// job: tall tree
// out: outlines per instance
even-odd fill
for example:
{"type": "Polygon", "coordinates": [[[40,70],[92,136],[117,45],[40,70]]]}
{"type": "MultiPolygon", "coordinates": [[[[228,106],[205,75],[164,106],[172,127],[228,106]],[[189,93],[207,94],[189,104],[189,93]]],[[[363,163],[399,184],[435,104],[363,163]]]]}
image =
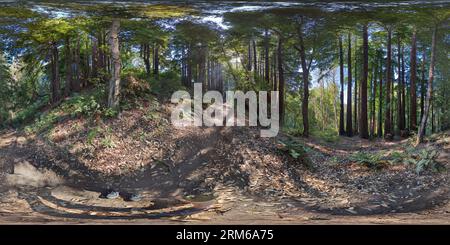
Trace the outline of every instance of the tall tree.
{"type": "Polygon", "coordinates": [[[407,107],[406,98],[406,94],[405,89],[406,91],[405,74],[405,68],[404,51],[402,46],[401,57],[401,96],[402,104],[401,113],[402,127],[401,127],[403,131],[406,129],[406,105],[407,107]]]}
{"type": "Polygon", "coordinates": [[[112,65],[111,78],[109,84],[109,89],[107,105],[110,109],[111,108],[117,107],[119,102],[120,84],[121,61],[120,60],[119,39],[118,34],[119,36],[120,22],[118,19],[113,19],[109,35],[110,37],[110,45],[112,60],[112,65]]]}
{"type": "Polygon", "coordinates": [[[342,37],[343,36],[339,35],[339,55],[340,75],[340,110],[339,129],[339,135],[344,135],[345,133],[344,120],[344,73],[343,52],[343,48],[342,37]]]}
{"type": "Polygon", "coordinates": [[[160,63],[159,61],[160,57],[159,56],[159,45],[157,42],[154,47],[154,60],[153,64],[154,68],[153,66],[154,70],[153,73],[156,78],[158,78],[159,74],[159,67],[160,63]]]}
{"type": "Polygon", "coordinates": [[[284,78],[283,57],[283,40],[281,36],[280,35],[278,39],[277,56],[278,70],[279,98],[279,114],[280,125],[281,127],[284,123],[284,97],[285,83],[284,78]]]}
{"type": "Polygon", "coordinates": [[[300,25],[299,34],[299,48],[301,61],[302,73],[303,90],[302,107],[303,129],[303,136],[305,137],[309,137],[309,118],[308,114],[309,92],[309,68],[307,65],[306,56],[306,52],[304,42],[303,31],[303,27],[304,26],[300,25]]]}
{"type": "Polygon", "coordinates": [[[425,78],[425,75],[426,51],[424,50],[422,59],[421,64],[421,70],[420,89],[420,121],[424,114],[425,95],[426,93],[426,86],[427,82],[425,78]]]}
{"type": "Polygon", "coordinates": [[[392,132],[391,109],[392,108],[391,103],[392,71],[392,64],[391,60],[392,56],[392,31],[391,27],[388,27],[387,30],[388,35],[387,40],[387,53],[386,68],[387,72],[386,83],[386,103],[385,120],[384,131],[385,139],[391,140],[393,136],[392,132]]]}
{"type": "Polygon", "coordinates": [[[414,28],[411,40],[410,66],[410,107],[409,124],[410,130],[416,130],[417,126],[417,108],[416,87],[416,76],[417,72],[416,70],[417,50],[416,31],[414,28]]]}
{"type": "Polygon", "coordinates": [[[434,72],[436,56],[436,50],[437,28],[437,24],[433,29],[432,37],[431,52],[430,65],[429,70],[428,85],[427,94],[425,103],[424,114],[422,118],[421,119],[420,127],[419,128],[417,140],[416,144],[422,143],[424,139],[426,125],[431,104],[432,98],[433,88],[434,72]]]}
{"type": "Polygon", "coordinates": [[[352,71],[351,66],[352,62],[351,57],[351,41],[352,37],[350,31],[348,34],[348,52],[347,59],[348,63],[347,68],[348,75],[347,96],[347,113],[346,128],[348,138],[353,136],[352,119],[352,71]]]}
{"type": "Polygon", "coordinates": [[[265,30],[264,39],[264,47],[265,69],[264,68],[265,73],[264,74],[266,83],[269,84],[270,82],[270,70],[269,53],[269,34],[267,29],[265,30]]]}
{"type": "Polygon", "coordinates": [[[380,50],[379,63],[380,61],[379,68],[379,95],[378,118],[377,135],[380,139],[382,137],[383,133],[382,123],[383,121],[382,114],[383,116],[383,76],[384,72],[383,71],[383,61],[381,53],[381,51],[380,50]]]}
{"type": "Polygon", "coordinates": [[[52,77],[51,84],[51,98],[52,104],[55,104],[59,102],[61,98],[60,83],[59,62],[59,56],[58,45],[56,42],[52,42],[51,47],[52,45],[51,52],[51,75],[52,73],[51,79],[52,77]]]}
{"type": "Polygon", "coordinates": [[[358,62],[359,64],[358,57],[358,53],[357,36],[355,36],[354,49],[355,50],[354,55],[355,53],[354,62],[354,95],[353,93],[354,99],[353,98],[354,106],[354,113],[353,120],[354,133],[357,134],[359,130],[358,125],[359,112],[358,93],[359,95],[358,88],[359,90],[358,81],[358,62]]]}
{"type": "Polygon", "coordinates": [[[372,93],[371,100],[371,119],[370,132],[370,136],[373,138],[375,134],[375,130],[376,114],[375,109],[376,111],[376,96],[377,80],[378,68],[378,64],[376,59],[375,57],[375,61],[373,65],[373,70],[372,85],[371,90],[372,88],[371,95],[372,93]]]}
{"type": "Polygon", "coordinates": [[[402,83],[401,79],[402,75],[401,64],[401,42],[400,33],[398,33],[397,46],[397,61],[398,75],[397,84],[398,82],[397,89],[397,110],[398,119],[397,121],[398,133],[400,136],[403,129],[403,118],[402,113],[403,109],[402,90],[402,83]]]}
{"type": "Polygon", "coordinates": [[[361,89],[360,97],[361,99],[361,110],[359,122],[360,128],[360,137],[363,138],[367,139],[369,137],[368,132],[368,125],[367,102],[367,91],[368,69],[368,55],[369,57],[368,50],[368,27],[366,23],[363,27],[363,71],[361,83],[360,85],[361,89]]]}
{"type": "Polygon", "coordinates": [[[71,90],[73,76],[72,67],[72,54],[70,46],[70,37],[66,37],[65,42],[65,65],[66,75],[65,73],[66,80],[64,92],[64,95],[67,96],[70,94],[71,90]]]}

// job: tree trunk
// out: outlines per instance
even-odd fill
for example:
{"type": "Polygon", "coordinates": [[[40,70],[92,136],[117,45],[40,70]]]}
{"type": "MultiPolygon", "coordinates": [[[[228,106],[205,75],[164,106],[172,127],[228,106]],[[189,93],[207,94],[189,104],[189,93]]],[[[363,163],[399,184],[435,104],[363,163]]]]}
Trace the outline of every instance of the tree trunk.
{"type": "Polygon", "coordinates": [[[383,133],[382,124],[383,119],[382,118],[383,112],[382,114],[383,108],[383,73],[384,75],[383,68],[383,61],[381,57],[380,58],[380,65],[379,69],[380,69],[379,74],[380,78],[379,83],[379,103],[378,120],[377,135],[380,139],[381,138],[383,133]]]}
{"type": "Polygon", "coordinates": [[[416,84],[416,72],[417,74],[416,68],[417,52],[416,33],[415,28],[412,35],[411,45],[410,64],[410,109],[409,124],[410,130],[416,130],[417,126],[417,111],[416,84]]]}
{"type": "Polygon", "coordinates": [[[98,41],[97,39],[93,37],[92,40],[92,71],[91,76],[95,78],[96,77],[98,76],[98,59],[99,61],[98,52],[98,41]]]}
{"type": "Polygon", "coordinates": [[[256,76],[258,71],[257,64],[257,53],[256,42],[253,38],[252,42],[253,50],[253,63],[254,68],[253,70],[255,78],[256,76]]]}
{"type": "Polygon", "coordinates": [[[343,49],[342,38],[340,34],[339,36],[339,55],[340,75],[340,110],[339,129],[339,135],[344,135],[345,133],[344,120],[344,73],[343,54],[343,49]]]}
{"type": "Polygon", "coordinates": [[[375,60],[373,77],[372,78],[373,83],[372,84],[372,99],[371,104],[372,102],[371,113],[371,125],[370,134],[372,138],[374,137],[375,133],[375,127],[376,111],[375,113],[376,107],[376,93],[377,83],[378,65],[376,60],[375,60]]]}
{"type": "Polygon", "coordinates": [[[147,76],[150,77],[151,72],[150,61],[150,48],[149,44],[143,44],[142,47],[143,58],[145,66],[147,76]]]}
{"type": "Polygon", "coordinates": [[[269,54],[269,38],[268,31],[266,28],[265,33],[264,45],[265,59],[265,80],[267,84],[270,84],[270,71],[269,54]]]}
{"type": "Polygon", "coordinates": [[[367,103],[367,91],[368,69],[368,28],[366,23],[363,28],[363,74],[360,86],[361,88],[360,99],[361,97],[361,103],[360,123],[359,121],[360,129],[360,137],[363,138],[367,139],[369,138],[368,131],[368,126],[367,103]]]}
{"type": "Polygon", "coordinates": [[[70,46],[70,39],[71,38],[67,37],[65,43],[65,61],[66,61],[65,65],[66,73],[66,80],[64,94],[66,97],[70,95],[72,83],[73,76],[72,67],[72,58],[70,46]]]}
{"type": "Polygon", "coordinates": [[[251,45],[251,41],[248,42],[247,58],[247,71],[249,71],[250,72],[252,68],[252,56],[251,45]]]}
{"type": "Polygon", "coordinates": [[[85,60],[84,80],[84,84],[83,87],[87,87],[88,85],[89,79],[91,74],[90,67],[90,63],[89,46],[89,39],[87,39],[87,41],[85,43],[85,51],[86,49],[85,57],[84,62],[85,60]]]}
{"type": "Polygon", "coordinates": [[[154,67],[153,67],[154,69],[154,74],[155,78],[158,78],[159,74],[159,44],[156,44],[154,50],[154,65],[153,63],[154,67]]]}
{"type": "Polygon", "coordinates": [[[347,115],[346,128],[348,138],[353,136],[352,117],[352,71],[351,66],[352,62],[351,57],[351,34],[349,31],[348,36],[348,58],[347,56],[348,61],[347,72],[348,70],[348,75],[347,96],[347,115]]]}
{"type": "Polygon", "coordinates": [[[425,50],[424,52],[421,64],[421,73],[420,96],[420,111],[421,109],[420,116],[420,121],[424,114],[425,95],[426,93],[426,85],[427,81],[425,79],[425,66],[426,60],[425,62],[426,56],[425,50]]]}
{"type": "Polygon", "coordinates": [[[358,58],[357,43],[357,37],[355,37],[354,50],[355,48],[355,56],[354,61],[355,59],[354,66],[354,101],[354,113],[353,120],[354,134],[358,134],[358,89],[358,76],[357,71],[358,63],[357,56],[358,58]]]}
{"type": "Polygon", "coordinates": [[[306,53],[304,45],[303,34],[303,30],[301,26],[299,32],[300,49],[300,53],[302,72],[303,91],[302,106],[303,131],[303,136],[305,137],[309,137],[309,117],[308,113],[309,93],[309,69],[307,66],[306,57],[306,53]]]}
{"type": "Polygon", "coordinates": [[[52,56],[51,68],[52,72],[51,91],[52,97],[51,95],[51,100],[52,104],[55,104],[59,102],[61,98],[60,84],[59,63],[59,56],[57,44],[58,43],[54,42],[51,47],[52,51],[51,50],[52,56]]]}
{"type": "Polygon", "coordinates": [[[117,107],[119,103],[120,83],[121,62],[120,57],[119,42],[118,33],[119,35],[120,21],[117,19],[113,19],[110,32],[110,46],[112,58],[112,66],[111,79],[109,83],[109,90],[107,106],[111,108],[117,107]]]}
{"type": "Polygon", "coordinates": [[[401,110],[402,130],[405,131],[406,129],[406,107],[407,103],[405,90],[406,90],[405,77],[405,70],[404,51],[402,46],[401,57],[401,94],[402,106],[401,110]]]}
{"type": "Polygon", "coordinates": [[[397,55],[398,61],[397,59],[398,67],[398,76],[397,97],[397,119],[398,135],[401,135],[403,130],[403,123],[402,110],[403,106],[402,93],[401,71],[401,40],[399,36],[398,38],[397,49],[398,53],[397,55]]]}
{"type": "Polygon", "coordinates": [[[192,85],[192,77],[193,79],[192,72],[192,52],[191,48],[192,46],[193,45],[189,44],[187,52],[187,72],[186,70],[187,76],[187,83],[190,88],[192,85]]]}
{"type": "Polygon", "coordinates": [[[387,75],[386,82],[387,80],[386,87],[386,103],[385,120],[384,131],[385,139],[389,139],[388,140],[392,139],[393,135],[391,131],[392,127],[391,123],[391,89],[392,77],[391,56],[391,41],[392,31],[390,26],[388,29],[387,51],[387,58],[386,65],[387,75]]]}
{"type": "Polygon", "coordinates": [[[284,122],[284,86],[285,88],[284,73],[283,63],[282,48],[283,42],[282,37],[279,37],[278,40],[277,54],[278,62],[278,70],[279,76],[278,80],[279,88],[279,114],[280,126],[283,126],[284,122]]]}
{"type": "Polygon", "coordinates": [[[80,82],[81,78],[80,71],[80,43],[79,36],[76,41],[76,46],[74,52],[74,69],[75,67],[74,75],[74,79],[71,81],[73,82],[72,87],[73,91],[78,92],[81,90],[80,87],[80,82]]]}
{"type": "Polygon", "coordinates": [[[437,26],[435,26],[433,30],[432,39],[431,51],[431,55],[429,71],[428,86],[426,99],[425,104],[425,111],[423,116],[421,119],[420,127],[419,128],[417,140],[417,144],[422,143],[424,139],[425,131],[426,126],[429,112],[432,99],[433,88],[432,83],[433,85],[434,75],[434,70],[436,55],[435,53],[436,49],[437,26]]]}

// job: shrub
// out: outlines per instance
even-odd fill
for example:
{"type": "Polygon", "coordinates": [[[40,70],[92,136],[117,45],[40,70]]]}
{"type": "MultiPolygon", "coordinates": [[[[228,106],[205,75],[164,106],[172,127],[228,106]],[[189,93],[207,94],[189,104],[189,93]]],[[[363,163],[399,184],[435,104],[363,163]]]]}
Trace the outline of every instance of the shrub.
{"type": "Polygon", "coordinates": [[[382,164],[385,163],[383,157],[380,153],[376,154],[368,152],[356,152],[349,157],[349,161],[350,160],[363,165],[369,168],[372,168],[379,169],[385,166],[382,164]]]}

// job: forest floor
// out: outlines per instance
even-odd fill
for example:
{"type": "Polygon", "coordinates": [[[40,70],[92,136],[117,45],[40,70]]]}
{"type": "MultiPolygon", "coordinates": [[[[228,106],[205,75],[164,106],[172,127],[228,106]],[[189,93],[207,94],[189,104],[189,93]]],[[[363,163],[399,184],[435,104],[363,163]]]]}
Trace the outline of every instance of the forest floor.
{"type": "Polygon", "coordinates": [[[182,223],[205,224],[367,224],[405,223],[410,224],[450,224],[449,184],[450,132],[435,135],[425,144],[413,149],[409,139],[387,142],[381,139],[370,141],[357,138],[340,137],[333,143],[317,138],[305,139],[281,134],[276,138],[259,138],[259,128],[239,127],[198,127],[174,128],[169,122],[171,106],[150,100],[143,100],[131,109],[121,112],[117,118],[103,120],[61,115],[52,127],[33,133],[22,130],[3,130],[0,135],[0,223],[132,223],[173,224],[182,223]],[[444,167],[439,171],[424,170],[418,175],[415,168],[403,163],[420,150],[423,154],[433,151],[438,152],[433,162],[444,167]],[[120,190],[121,198],[111,200],[103,198],[105,192],[111,189],[120,190]],[[127,201],[127,193],[141,192],[142,200],[135,202],[127,201]]]}

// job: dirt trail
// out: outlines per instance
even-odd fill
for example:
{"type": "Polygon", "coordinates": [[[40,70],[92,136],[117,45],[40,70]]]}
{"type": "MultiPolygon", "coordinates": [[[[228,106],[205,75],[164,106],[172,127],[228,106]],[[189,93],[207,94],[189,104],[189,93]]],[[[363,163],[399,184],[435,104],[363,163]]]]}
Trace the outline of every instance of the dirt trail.
{"type": "MultiPolygon", "coordinates": [[[[315,170],[310,170],[298,161],[278,152],[274,140],[258,138],[257,129],[237,128],[187,128],[178,130],[170,129],[170,137],[165,138],[174,148],[166,148],[161,158],[142,168],[137,174],[105,177],[101,174],[93,174],[79,162],[70,162],[72,155],[49,154],[39,140],[25,138],[15,131],[3,132],[0,137],[0,180],[2,184],[0,188],[0,223],[120,223],[124,222],[174,224],[182,222],[232,224],[288,223],[292,224],[341,223],[450,223],[449,186],[448,170],[440,174],[417,176],[403,169],[393,169],[375,173],[348,163],[339,164],[348,154],[370,147],[375,150],[399,148],[402,144],[378,142],[374,144],[356,139],[341,138],[338,144],[310,140],[303,142],[312,150],[308,153],[315,170]],[[138,202],[128,202],[123,199],[109,200],[100,198],[102,191],[118,183],[115,187],[125,193],[138,190],[144,198],[138,202]]],[[[449,153],[448,147],[443,150],[444,155],[449,153]]]]}

